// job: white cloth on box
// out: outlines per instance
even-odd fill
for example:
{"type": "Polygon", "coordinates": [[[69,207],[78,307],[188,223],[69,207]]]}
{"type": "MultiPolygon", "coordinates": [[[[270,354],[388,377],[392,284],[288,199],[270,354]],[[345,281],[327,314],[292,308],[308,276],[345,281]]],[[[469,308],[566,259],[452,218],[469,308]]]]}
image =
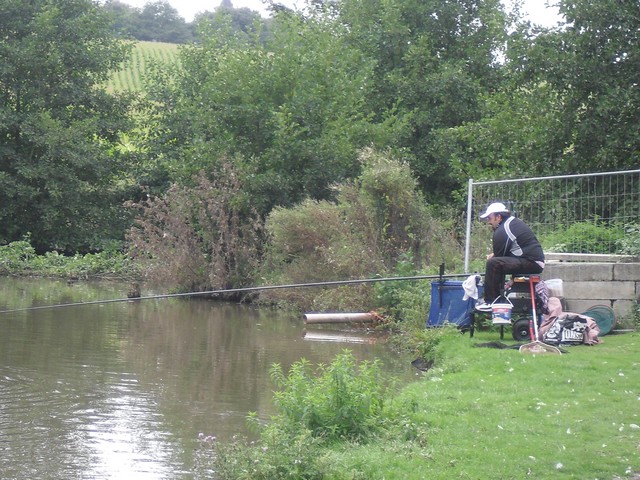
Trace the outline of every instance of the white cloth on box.
{"type": "Polygon", "coordinates": [[[465,301],[469,299],[469,298],[473,298],[474,300],[478,300],[478,291],[476,279],[477,275],[470,275],[462,284],[464,292],[463,300],[465,301]]]}

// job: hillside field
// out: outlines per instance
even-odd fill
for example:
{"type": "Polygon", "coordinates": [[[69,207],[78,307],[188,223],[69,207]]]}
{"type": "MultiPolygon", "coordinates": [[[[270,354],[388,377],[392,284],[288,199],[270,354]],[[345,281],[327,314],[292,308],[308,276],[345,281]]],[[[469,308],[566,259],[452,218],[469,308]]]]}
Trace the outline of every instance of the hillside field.
{"type": "Polygon", "coordinates": [[[143,90],[143,82],[142,80],[153,64],[167,64],[178,61],[178,45],[176,44],[157,42],[143,42],[136,42],[132,50],[130,59],[124,63],[122,69],[114,73],[108,83],[107,87],[109,91],[114,92],[134,91],[138,92],[143,90]]]}

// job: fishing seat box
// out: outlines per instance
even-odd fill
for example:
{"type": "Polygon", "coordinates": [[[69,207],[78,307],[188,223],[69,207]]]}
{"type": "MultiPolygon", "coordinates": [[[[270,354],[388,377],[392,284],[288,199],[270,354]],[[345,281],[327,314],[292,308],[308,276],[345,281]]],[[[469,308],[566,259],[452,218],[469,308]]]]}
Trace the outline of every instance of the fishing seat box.
{"type": "MultiPolygon", "coordinates": [[[[464,293],[464,289],[462,285],[462,281],[443,281],[432,282],[431,287],[431,302],[429,314],[426,323],[426,327],[435,327],[442,326],[447,323],[456,325],[461,329],[467,329],[471,326],[472,314],[475,304],[475,300],[471,298],[463,301],[464,293]]],[[[478,293],[481,298],[483,294],[482,286],[478,286],[478,293]]]]}

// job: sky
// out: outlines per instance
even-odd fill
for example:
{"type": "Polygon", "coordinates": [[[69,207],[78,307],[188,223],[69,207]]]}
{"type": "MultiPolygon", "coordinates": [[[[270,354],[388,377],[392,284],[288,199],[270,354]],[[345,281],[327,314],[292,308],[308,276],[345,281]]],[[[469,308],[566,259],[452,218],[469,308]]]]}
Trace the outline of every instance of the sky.
{"type": "MultiPolygon", "coordinates": [[[[169,2],[187,22],[191,22],[196,14],[203,11],[212,11],[221,4],[221,0],[168,0],[169,2]]],[[[556,8],[546,8],[544,4],[548,3],[544,0],[524,0],[524,4],[523,11],[528,13],[530,19],[535,23],[545,26],[552,26],[556,24],[558,12],[556,8]]],[[[230,0],[235,8],[246,8],[266,14],[266,11],[261,0],[230,0]]],[[[138,8],[142,7],[151,0],[120,0],[125,3],[138,8]]],[[[279,0],[279,2],[289,6],[302,6],[305,2],[301,0],[279,0]]]]}

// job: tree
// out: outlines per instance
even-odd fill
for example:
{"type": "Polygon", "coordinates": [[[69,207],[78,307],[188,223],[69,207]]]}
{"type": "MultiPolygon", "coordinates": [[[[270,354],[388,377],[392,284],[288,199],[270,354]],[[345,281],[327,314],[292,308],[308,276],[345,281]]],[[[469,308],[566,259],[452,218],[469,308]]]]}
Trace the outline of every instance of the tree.
{"type": "Polygon", "coordinates": [[[555,65],[544,77],[561,93],[566,109],[563,120],[572,126],[571,150],[566,162],[570,171],[605,170],[637,167],[640,162],[640,80],[640,3],[632,0],[606,0],[595,2],[584,0],[562,0],[559,4],[560,13],[564,15],[567,23],[564,29],[550,36],[550,43],[555,54],[551,59],[555,65]]]}
{"type": "Polygon", "coordinates": [[[497,89],[503,80],[498,57],[503,48],[507,18],[499,1],[457,0],[445,2],[438,0],[342,0],[340,10],[340,20],[348,26],[349,36],[347,43],[356,47],[376,62],[372,88],[367,96],[371,109],[382,115],[394,108],[408,127],[397,141],[411,153],[411,164],[428,198],[442,200],[448,198],[451,191],[460,185],[459,177],[453,175],[448,157],[442,157],[434,147],[439,132],[481,119],[483,96],[497,89]]]}
{"type": "Polygon", "coordinates": [[[438,130],[431,148],[442,158],[447,158],[454,175],[461,179],[470,178],[481,180],[545,175],[563,172],[563,152],[565,145],[565,127],[562,122],[562,106],[555,91],[547,84],[523,86],[503,86],[501,90],[481,99],[483,117],[474,122],[469,122],[454,128],[438,130]]]}
{"type": "Polygon", "coordinates": [[[269,36],[264,40],[258,23],[250,33],[235,29],[229,16],[219,16],[215,25],[204,25],[201,44],[183,49],[181,60],[182,69],[171,84],[165,76],[159,76],[150,92],[151,108],[149,135],[144,142],[145,149],[172,174],[172,178],[187,181],[200,169],[211,170],[221,156],[226,155],[245,164],[240,170],[247,176],[246,185],[260,213],[264,215],[275,205],[292,205],[307,196],[318,199],[331,197],[331,184],[358,174],[357,149],[370,143],[385,144],[394,132],[393,119],[376,125],[371,122],[366,107],[367,82],[371,75],[371,62],[357,50],[345,48],[343,27],[317,18],[304,18],[284,11],[274,19],[269,36]]]}
{"type": "Polygon", "coordinates": [[[138,18],[140,14],[140,10],[118,0],[107,0],[104,5],[104,10],[111,15],[112,23],[112,27],[115,32],[123,38],[132,39],[136,38],[138,18]]]}
{"type": "Polygon", "coordinates": [[[17,240],[31,232],[34,245],[40,250],[58,249],[69,251],[102,248],[109,239],[122,238],[126,219],[117,205],[122,201],[122,192],[116,181],[124,166],[116,148],[120,133],[128,127],[127,99],[110,96],[100,86],[110,71],[124,61],[126,48],[115,39],[105,15],[91,0],[5,0],[0,5],[0,140],[0,241],[5,242],[17,240]]]}
{"type": "Polygon", "coordinates": [[[257,24],[264,30],[266,24],[262,19],[259,13],[246,8],[233,8],[230,1],[224,2],[212,12],[204,12],[197,15],[193,22],[203,28],[204,24],[211,28],[221,27],[225,30],[230,21],[232,31],[242,32],[246,34],[250,34],[255,33],[257,24]]]}
{"type": "Polygon", "coordinates": [[[192,38],[191,31],[183,18],[179,16],[178,11],[170,5],[168,1],[164,0],[159,0],[145,4],[137,20],[137,33],[135,38],[145,41],[157,41],[171,43],[185,43],[192,38]]]}
{"type": "Polygon", "coordinates": [[[560,10],[567,22],[559,29],[536,29],[522,23],[510,36],[505,65],[505,80],[496,92],[484,97],[482,119],[439,133],[438,144],[442,156],[451,158],[456,171],[480,179],[510,176],[569,174],[636,168],[640,158],[640,96],[637,87],[640,81],[640,6],[637,2],[617,1],[592,2],[580,0],[565,0],[560,3],[560,10]]]}

